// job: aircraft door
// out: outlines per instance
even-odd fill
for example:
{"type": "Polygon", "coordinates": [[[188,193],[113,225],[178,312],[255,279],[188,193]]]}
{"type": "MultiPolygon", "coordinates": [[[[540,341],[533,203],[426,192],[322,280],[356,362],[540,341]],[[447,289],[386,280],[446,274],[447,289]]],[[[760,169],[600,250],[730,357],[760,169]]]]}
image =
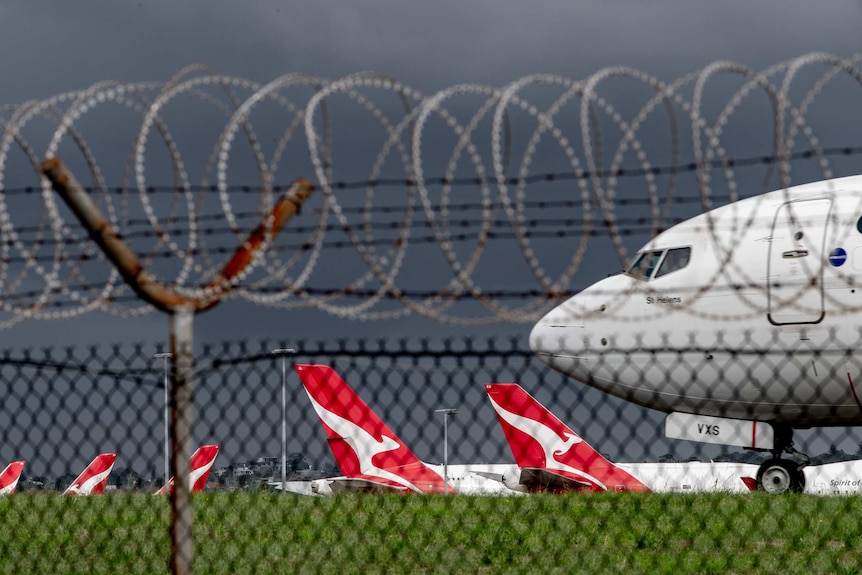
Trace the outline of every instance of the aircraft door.
{"type": "Polygon", "coordinates": [[[832,202],[830,197],[786,202],[778,208],[773,224],[769,252],[767,279],[768,307],[768,320],[775,325],[818,323],[824,315],[823,280],[824,248],[826,232],[832,202]]]}

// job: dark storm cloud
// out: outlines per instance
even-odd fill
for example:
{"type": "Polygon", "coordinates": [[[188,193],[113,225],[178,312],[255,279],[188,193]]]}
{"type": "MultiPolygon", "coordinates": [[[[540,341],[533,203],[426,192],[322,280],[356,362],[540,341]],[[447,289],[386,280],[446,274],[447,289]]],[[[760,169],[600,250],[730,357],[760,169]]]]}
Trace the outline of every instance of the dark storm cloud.
{"type": "MultiPolygon", "coordinates": [[[[224,1],[157,2],[10,2],[0,8],[0,75],[4,80],[3,103],[50,96],[112,78],[128,81],[165,80],[188,63],[203,62],[224,73],[251,78],[262,83],[292,71],[334,78],[363,70],[377,70],[430,93],[464,81],[501,86],[529,73],[552,72],[580,80],[612,64],[638,68],[667,82],[716,60],[734,60],[758,70],[815,49],[847,57],[862,49],[855,26],[860,10],[855,2],[831,3],[828,10],[805,2],[726,2],[713,4],[680,2],[501,2],[497,1],[413,3],[375,0],[359,3],[262,1],[239,3],[224,1]]],[[[282,321],[264,313],[260,320],[240,328],[242,336],[258,332],[278,333],[282,321]]],[[[110,129],[89,131],[86,138],[94,148],[115,134],[110,129]]],[[[348,160],[337,157],[339,174],[365,174],[370,160],[354,171],[348,160]]],[[[203,131],[186,118],[186,123],[171,119],[172,130],[200,135],[203,131]]],[[[203,321],[215,324],[205,333],[220,337],[217,318],[228,316],[229,304],[203,321]]],[[[189,139],[181,139],[186,158],[190,152],[207,153],[211,138],[198,150],[189,139]]],[[[666,137],[649,138],[651,158],[666,147],[666,137]]],[[[435,327],[413,317],[410,324],[424,331],[435,327]]],[[[326,336],[328,322],[306,322],[326,336]]],[[[351,132],[351,118],[336,127],[342,134],[351,132]]],[[[544,166],[540,156],[533,169],[557,169],[556,165],[544,166]]],[[[348,329],[364,330],[363,323],[348,323],[348,329]]],[[[112,151],[125,155],[125,148],[108,144],[112,151]]],[[[25,333],[32,322],[16,328],[25,333]]],[[[613,270],[621,265],[611,256],[613,270]]],[[[155,320],[136,320],[140,326],[155,320]]],[[[163,329],[157,318],[155,331],[163,329]]],[[[115,174],[122,168],[118,159],[115,174]]]]}
{"type": "Polygon", "coordinates": [[[80,88],[104,79],[141,80],[164,79],[188,63],[203,62],[224,73],[266,81],[288,72],[303,72],[332,78],[363,70],[377,70],[428,92],[466,81],[501,85],[530,72],[552,72],[579,79],[609,65],[633,66],[667,80],[719,59],[732,59],[757,69],[809,51],[827,51],[846,56],[862,49],[857,31],[859,8],[855,1],[833,2],[827,6],[801,1],[695,3],[687,2],[500,2],[495,0],[426,2],[369,1],[356,3],[331,1],[308,2],[150,1],[133,2],[6,2],[0,10],[0,75],[3,79],[4,104],[80,88]]]}

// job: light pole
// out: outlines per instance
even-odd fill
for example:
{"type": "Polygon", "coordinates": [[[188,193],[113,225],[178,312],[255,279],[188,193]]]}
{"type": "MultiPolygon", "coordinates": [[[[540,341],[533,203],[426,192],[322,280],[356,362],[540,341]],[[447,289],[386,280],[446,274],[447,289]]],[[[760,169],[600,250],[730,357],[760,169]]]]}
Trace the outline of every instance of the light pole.
{"type": "Polygon", "coordinates": [[[457,413],[457,409],[451,408],[435,409],[435,413],[442,413],[444,418],[444,494],[448,494],[448,417],[457,413]]]}
{"type": "Polygon", "coordinates": [[[169,395],[168,372],[168,360],[172,357],[172,353],[166,352],[153,354],[153,359],[164,359],[164,389],[165,393],[164,412],[164,425],[165,429],[164,448],[164,458],[165,462],[164,469],[164,485],[166,490],[168,490],[169,474],[169,395]]]}
{"type": "Polygon", "coordinates": [[[290,348],[280,348],[271,351],[271,355],[282,356],[282,459],[281,471],[282,481],[281,485],[283,494],[287,494],[286,485],[286,362],[287,356],[295,354],[297,350],[290,348]]]}

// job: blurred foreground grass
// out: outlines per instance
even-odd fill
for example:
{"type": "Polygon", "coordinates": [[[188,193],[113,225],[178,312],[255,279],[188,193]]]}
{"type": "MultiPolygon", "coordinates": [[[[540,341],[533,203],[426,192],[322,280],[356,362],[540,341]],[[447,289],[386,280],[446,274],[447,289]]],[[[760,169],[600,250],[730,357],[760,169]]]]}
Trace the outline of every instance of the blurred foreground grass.
{"type": "MultiPolygon", "coordinates": [[[[617,493],[498,497],[363,495],[303,499],[274,493],[206,493],[195,497],[195,574],[273,573],[422,573],[715,573],[857,573],[862,571],[862,498],[712,494],[639,494],[617,493]]],[[[18,494],[0,499],[0,518],[4,527],[0,542],[0,572],[42,574],[167,573],[170,545],[168,533],[169,509],[166,498],[118,494],[87,498],[40,494],[18,494]]]]}

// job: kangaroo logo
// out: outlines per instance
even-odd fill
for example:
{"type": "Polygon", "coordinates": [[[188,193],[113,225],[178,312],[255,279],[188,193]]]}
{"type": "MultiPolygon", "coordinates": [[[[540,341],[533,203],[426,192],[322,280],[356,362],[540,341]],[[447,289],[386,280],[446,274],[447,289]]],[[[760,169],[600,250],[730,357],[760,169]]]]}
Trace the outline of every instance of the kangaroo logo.
{"type": "Polygon", "coordinates": [[[388,479],[416,491],[420,491],[417,487],[403,477],[388,470],[375,466],[373,459],[380,454],[395,450],[401,447],[401,443],[383,434],[379,441],[363,428],[348,420],[326,409],[318,403],[312,395],[306,390],[315,410],[322,421],[335,433],[345,440],[359,460],[361,473],[388,479]]]}
{"type": "Polygon", "coordinates": [[[607,489],[603,482],[582,470],[571,466],[559,460],[560,457],[566,456],[573,447],[583,441],[579,436],[568,430],[562,432],[563,437],[549,427],[538,421],[508,411],[495,401],[493,397],[489,396],[492,403],[499,416],[511,426],[531,437],[544,451],[545,467],[550,470],[557,470],[571,473],[586,480],[602,489],[607,489]]]}
{"type": "Polygon", "coordinates": [[[214,463],[214,458],[205,465],[193,470],[190,475],[190,484],[193,490],[199,479],[206,474],[208,474],[214,463]]]}
{"type": "Polygon", "coordinates": [[[10,463],[0,474],[0,495],[8,495],[14,493],[20,478],[25,463],[23,460],[10,463]]]}
{"type": "Polygon", "coordinates": [[[88,478],[79,484],[74,483],[67,488],[67,493],[79,495],[89,495],[93,489],[108,477],[111,473],[111,469],[109,469],[88,478]]]}

